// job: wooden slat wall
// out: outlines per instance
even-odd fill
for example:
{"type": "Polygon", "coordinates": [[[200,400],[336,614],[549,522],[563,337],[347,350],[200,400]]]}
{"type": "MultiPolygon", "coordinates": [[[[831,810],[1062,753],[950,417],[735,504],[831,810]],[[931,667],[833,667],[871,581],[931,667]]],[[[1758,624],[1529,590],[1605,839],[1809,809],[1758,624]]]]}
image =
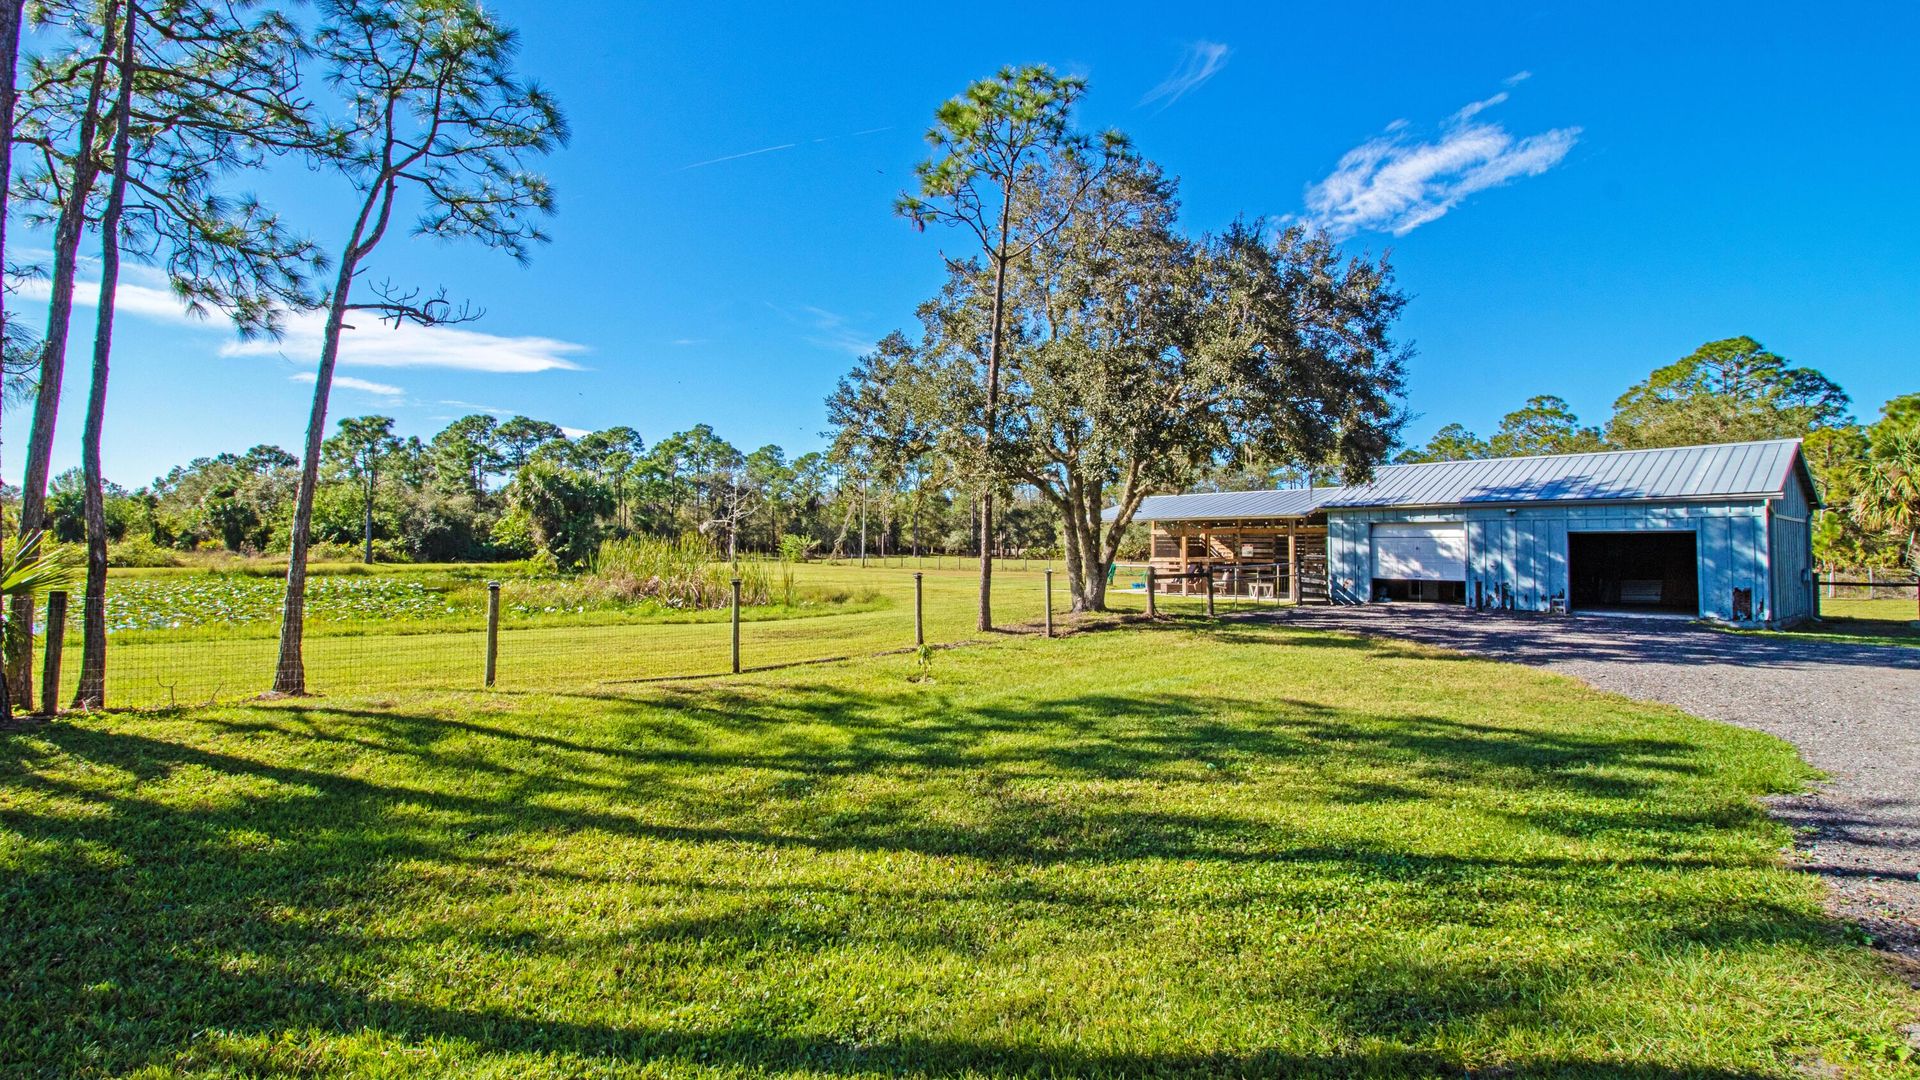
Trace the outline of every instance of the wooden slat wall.
{"type": "MultiPolygon", "coordinates": [[[[1157,573],[1172,574],[1213,566],[1247,565],[1270,569],[1274,563],[1287,563],[1287,522],[1258,524],[1184,522],[1153,525],[1151,562],[1157,573]],[[1183,564],[1181,556],[1183,543],[1187,554],[1183,564]]],[[[1302,601],[1324,601],[1326,597],[1326,526],[1317,523],[1309,525],[1296,524],[1301,560],[1302,601]]]]}

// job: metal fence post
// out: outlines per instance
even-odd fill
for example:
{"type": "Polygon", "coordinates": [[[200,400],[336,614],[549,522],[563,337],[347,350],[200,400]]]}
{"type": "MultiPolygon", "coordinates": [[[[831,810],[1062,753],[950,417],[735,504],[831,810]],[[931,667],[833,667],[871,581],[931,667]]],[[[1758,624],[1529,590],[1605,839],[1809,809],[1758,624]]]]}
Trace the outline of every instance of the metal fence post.
{"type": "Polygon", "coordinates": [[[738,576],[731,579],[732,598],[731,621],[731,665],[733,674],[738,674],[741,669],[740,646],[740,610],[742,581],[738,576]]]}
{"type": "Polygon", "coordinates": [[[1049,638],[1053,637],[1053,616],[1052,593],[1053,569],[1049,567],[1044,570],[1046,607],[1044,620],[1045,636],[1049,638]]]}
{"type": "Polygon", "coordinates": [[[1215,590],[1214,579],[1211,566],[1205,572],[1205,592],[1206,614],[1210,619],[1216,616],[1215,600],[1215,590]]]}
{"type": "Polygon", "coordinates": [[[48,593],[46,609],[45,642],[41,697],[41,707],[44,715],[51,716],[58,714],[62,655],[68,603],[68,592],[56,590],[48,593]]]}
{"type": "Polygon", "coordinates": [[[914,621],[915,643],[917,647],[925,644],[923,612],[923,573],[917,570],[914,575],[914,621]]]}
{"type": "Polygon", "coordinates": [[[1156,575],[1155,568],[1149,563],[1145,575],[1146,601],[1146,610],[1148,618],[1152,619],[1157,617],[1156,595],[1156,575]]]}
{"type": "Polygon", "coordinates": [[[497,668],[500,586],[499,581],[490,581],[487,586],[488,590],[486,652],[485,659],[485,686],[491,689],[495,684],[497,668]]]}

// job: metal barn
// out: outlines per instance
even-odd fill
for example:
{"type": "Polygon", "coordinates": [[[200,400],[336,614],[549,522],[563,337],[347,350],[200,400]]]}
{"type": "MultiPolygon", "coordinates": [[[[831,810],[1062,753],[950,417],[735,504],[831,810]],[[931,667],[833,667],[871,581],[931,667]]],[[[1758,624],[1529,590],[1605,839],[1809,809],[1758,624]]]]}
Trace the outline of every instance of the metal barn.
{"type": "Polygon", "coordinates": [[[1687,616],[1746,626],[1785,626],[1817,615],[1811,548],[1811,516],[1818,499],[1797,439],[1680,448],[1383,466],[1369,484],[1349,487],[1155,497],[1144,501],[1138,517],[1154,524],[1153,566],[1175,588],[1188,588],[1196,573],[1211,573],[1222,588],[1248,595],[1339,603],[1430,602],[1490,609],[1687,616]]]}

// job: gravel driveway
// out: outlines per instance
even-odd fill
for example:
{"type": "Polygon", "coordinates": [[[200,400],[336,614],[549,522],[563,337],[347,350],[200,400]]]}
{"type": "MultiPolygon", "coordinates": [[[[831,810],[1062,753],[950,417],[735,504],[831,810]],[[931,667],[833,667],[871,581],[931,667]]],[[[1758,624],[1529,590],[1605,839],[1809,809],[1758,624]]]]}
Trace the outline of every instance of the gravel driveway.
{"type": "Polygon", "coordinates": [[[1775,815],[1803,832],[1799,847],[1807,869],[1823,876],[1831,888],[1836,912],[1861,926],[1891,951],[1920,961],[1920,648],[1861,645],[1724,633],[1680,621],[1610,618],[1475,614],[1452,608],[1405,605],[1294,609],[1269,617],[1299,625],[1399,638],[1566,673],[1605,691],[1672,704],[1689,713],[1771,733],[1790,742],[1830,778],[1816,793],[1770,800],[1775,815]]]}

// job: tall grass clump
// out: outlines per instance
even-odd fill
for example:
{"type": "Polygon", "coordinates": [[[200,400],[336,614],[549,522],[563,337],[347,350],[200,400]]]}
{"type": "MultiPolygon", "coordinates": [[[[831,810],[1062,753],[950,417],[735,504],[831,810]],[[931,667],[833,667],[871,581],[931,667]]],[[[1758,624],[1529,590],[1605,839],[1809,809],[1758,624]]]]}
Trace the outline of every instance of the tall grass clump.
{"type": "Polygon", "coordinates": [[[685,536],[672,540],[643,537],[604,540],[591,563],[588,576],[606,597],[629,601],[651,601],[667,607],[689,610],[724,608],[731,603],[730,579],[737,574],[742,580],[742,604],[752,606],[769,604],[773,599],[772,574],[764,561],[743,561],[731,567],[719,560],[711,544],[699,536],[685,536]]]}

